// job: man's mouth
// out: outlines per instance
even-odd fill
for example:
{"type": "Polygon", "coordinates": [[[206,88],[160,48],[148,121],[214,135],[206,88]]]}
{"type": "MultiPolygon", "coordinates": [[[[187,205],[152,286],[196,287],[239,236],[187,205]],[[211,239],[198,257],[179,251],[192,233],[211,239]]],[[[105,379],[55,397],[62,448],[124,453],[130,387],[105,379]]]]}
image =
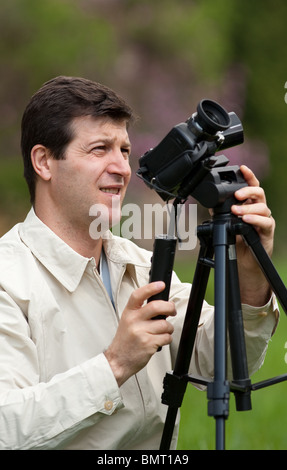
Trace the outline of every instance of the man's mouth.
{"type": "Polygon", "coordinates": [[[101,191],[107,193],[109,193],[117,195],[120,193],[120,189],[118,188],[101,188],[101,191]]]}

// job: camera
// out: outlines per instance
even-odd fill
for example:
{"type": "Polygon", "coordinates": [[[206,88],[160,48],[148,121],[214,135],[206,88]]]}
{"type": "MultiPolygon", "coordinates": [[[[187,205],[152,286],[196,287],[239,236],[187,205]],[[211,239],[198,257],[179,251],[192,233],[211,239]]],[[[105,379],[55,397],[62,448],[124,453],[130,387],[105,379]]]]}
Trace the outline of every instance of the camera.
{"type": "MultiPolygon", "coordinates": [[[[198,186],[208,173],[214,169],[225,167],[229,161],[224,155],[215,156],[216,152],[241,144],[244,140],[243,128],[240,120],[234,112],[229,113],[215,101],[204,99],[198,104],[196,112],[184,122],[180,123],[174,127],[170,131],[156,147],[146,152],[139,160],[140,167],[137,174],[148,186],[156,191],[164,201],[174,198],[184,201],[190,195],[196,196],[198,186]]],[[[234,177],[232,166],[224,176],[221,170],[219,179],[228,182],[237,182],[238,171],[236,167],[234,177]]],[[[210,198],[202,203],[210,208],[210,198]]],[[[245,185],[243,181],[239,183],[245,185]]]]}

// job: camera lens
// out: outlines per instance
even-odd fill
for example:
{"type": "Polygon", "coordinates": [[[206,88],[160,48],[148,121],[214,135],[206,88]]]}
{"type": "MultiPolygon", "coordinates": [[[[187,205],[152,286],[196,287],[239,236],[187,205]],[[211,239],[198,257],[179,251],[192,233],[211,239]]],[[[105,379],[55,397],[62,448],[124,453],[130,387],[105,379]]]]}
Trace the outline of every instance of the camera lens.
{"type": "Polygon", "coordinates": [[[228,113],[224,108],[214,101],[208,100],[203,100],[198,104],[197,111],[197,115],[195,119],[205,132],[209,134],[215,134],[216,132],[225,130],[229,128],[231,121],[228,113]]]}

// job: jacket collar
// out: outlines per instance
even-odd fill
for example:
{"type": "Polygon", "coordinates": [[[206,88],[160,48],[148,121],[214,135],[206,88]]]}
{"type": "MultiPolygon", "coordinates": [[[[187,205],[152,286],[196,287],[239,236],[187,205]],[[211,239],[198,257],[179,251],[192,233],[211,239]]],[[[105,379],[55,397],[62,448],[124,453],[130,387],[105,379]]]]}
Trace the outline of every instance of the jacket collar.
{"type": "Polygon", "coordinates": [[[24,222],[20,225],[19,234],[24,244],[28,246],[32,253],[61,284],[70,291],[74,291],[78,285],[88,264],[91,260],[82,256],[76,252],[60,238],[36,216],[33,207],[28,214],[24,222]]]}
{"type": "MultiPolygon", "coordinates": [[[[19,233],[21,239],[29,248],[33,254],[58,281],[67,289],[72,292],[76,289],[80,282],[85,271],[90,263],[94,268],[96,265],[94,258],[86,258],[76,252],[60,238],[36,216],[33,207],[28,214],[23,224],[20,224],[19,233]]],[[[138,257],[127,241],[127,240],[115,236],[108,230],[103,237],[103,244],[107,258],[109,263],[115,263],[123,266],[130,265],[129,269],[137,267],[148,267],[148,263],[142,256],[138,257]]]]}

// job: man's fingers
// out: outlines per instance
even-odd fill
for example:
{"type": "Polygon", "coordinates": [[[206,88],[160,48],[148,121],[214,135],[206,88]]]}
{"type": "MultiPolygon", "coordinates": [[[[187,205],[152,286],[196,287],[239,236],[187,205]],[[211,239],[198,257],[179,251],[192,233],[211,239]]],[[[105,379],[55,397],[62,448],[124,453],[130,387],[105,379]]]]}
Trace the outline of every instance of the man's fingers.
{"type": "Polygon", "coordinates": [[[151,283],[141,287],[135,290],[131,295],[128,302],[127,307],[127,308],[132,309],[136,309],[140,308],[147,299],[156,294],[157,294],[162,291],[165,287],[165,283],[162,281],[158,281],[151,283]]]}
{"type": "Polygon", "coordinates": [[[249,186],[260,186],[259,180],[258,180],[253,172],[245,165],[241,165],[240,168],[241,171],[246,182],[249,186]]]}

